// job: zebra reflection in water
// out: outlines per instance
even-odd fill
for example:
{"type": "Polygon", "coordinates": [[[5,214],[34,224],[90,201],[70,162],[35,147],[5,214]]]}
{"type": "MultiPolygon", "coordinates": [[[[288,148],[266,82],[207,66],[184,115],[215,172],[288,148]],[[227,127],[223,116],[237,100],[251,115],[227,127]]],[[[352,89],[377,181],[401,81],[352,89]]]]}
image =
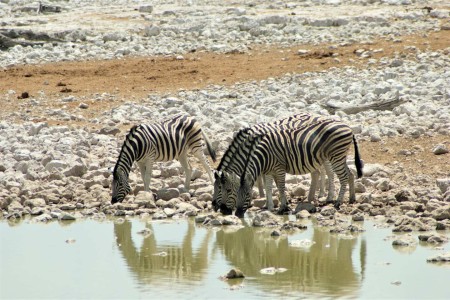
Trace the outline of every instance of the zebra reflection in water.
{"type": "Polygon", "coordinates": [[[258,285],[259,289],[268,293],[276,293],[283,296],[307,297],[311,295],[327,297],[357,297],[364,278],[367,253],[367,248],[365,238],[343,239],[323,228],[314,226],[310,239],[315,242],[309,249],[296,248],[290,245],[287,236],[275,238],[269,235],[273,229],[247,226],[236,231],[231,231],[225,228],[217,232],[215,248],[219,249],[228,260],[230,265],[237,266],[248,277],[253,278],[252,283],[258,285]],[[259,270],[270,267],[287,268],[287,272],[279,273],[273,276],[261,274],[259,270]]]}
{"type": "MultiPolygon", "coordinates": [[[[190,282],[197,281],[205,274],[208,267],[208,245],[213,234],[211,231],[207,231],[199,247],[193,248],[193,240],[196,234],[195,224],[191,222],[187,222],[187,230],[180,245],[172,243],[158,243],[155,237],[159,233],[154,233],[148,236],[143,239],[142,245],[137,245],[135,240],[133,240],[133,235],[138,229],[132,227],[132,222],[126,220],[122,223],[114,223],[114,232],[116,239],[116,243],[126,263],[130,269],[143,284],[171,284],[167,277],[179,279],[183,282],[190,282]],[[158,255],[158,253],[164,253],[168,255],[158,255]]],[[[152,224],[147,222],[146,228],[154,232],[152,224]]]]}

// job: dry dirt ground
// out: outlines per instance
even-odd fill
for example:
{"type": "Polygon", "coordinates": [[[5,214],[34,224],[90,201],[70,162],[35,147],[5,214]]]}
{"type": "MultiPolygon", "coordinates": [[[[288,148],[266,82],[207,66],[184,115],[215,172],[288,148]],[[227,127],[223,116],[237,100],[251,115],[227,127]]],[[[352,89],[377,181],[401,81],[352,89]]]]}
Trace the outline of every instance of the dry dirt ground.
{"type": "MultiPolygon", "coordinates": [[[[411,45],[423,51],[441,50],[450,47],[450,30],[377,40],[369,44],[356,44],[334,48],[329,45],[304,45],[287,48],[254,47],[247,53],[229,53],[223,54],[196,52],[185,55],[183,60],[172,57],[133,57],[117,60],[74,62],[66,62],[12,67],[0,71],[0,95],[6,95],[10,89],[17,93],[10,97],[0,96],[1,107],[0,118],[22,123],[24,114],[34,121],[45,120],[51,125],[96,126],[89,122],[53,120],[43,112],[49,108],[63,108],[84,117],[89,120],[114,107],[130,101],[139,103],[151,93],[163,93],[203,88],[211,84],[230,85],[235,83],[280,76],[286,73],[319,72],[335,67],[354,66],[361,68],[368,68],[368,59],[358,57],[355,51],[359,49],[373,50],[383,49],[373,54],[372,58],[399,56],[413,58],[415,52],[411,50],[411,45]],[[36,98],[44,92],[45,96],[41,106],[30,109],[21,95],[25,92],[36,98]],[[110,102],[95,101],[95,95],[104,93],[115,95],[110,102]],[[59,99],[69,95],[77,97],[78,101],[64,103],[59,99]],[[310,50],[309,54],[301,56],[296,53],[300,49],[310,50]],[[80,102],[88,104],[88,109],[79,109],[80,102]],[[14,116],[13,112],[21,112],[14,116]]],[[[427,176],[437,177],[450,176],[450,165],[448,155],[436,156],[431,151],[433,146],[439,143],[445,143],[450,147],[450,136],[437,135],[414,139],[407,137],[392,138],[376,143],[362,140],[359,144],[363,159],[368,163],[379,163],[387,165],[400,162],[406,173],[427,176]],[[409,156],[397,154],[402,149],[410,150],[413,154],[409,156]]]]}

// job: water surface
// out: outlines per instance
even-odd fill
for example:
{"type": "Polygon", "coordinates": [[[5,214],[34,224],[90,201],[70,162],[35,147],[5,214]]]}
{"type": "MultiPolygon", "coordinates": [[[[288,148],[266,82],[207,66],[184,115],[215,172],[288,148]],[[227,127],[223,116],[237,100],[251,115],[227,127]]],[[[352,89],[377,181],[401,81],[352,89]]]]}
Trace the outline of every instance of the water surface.
{"type": "Polygon", "coordinates": [[[357,298],[450,299],[450,265],[438,265],[427,263],[425,259],[443,251],[450,251],[447,244],[439,251],[430,246],[420,244],[411,248],[392,247],[392,240],[386,238],[393,235],[390,228],[376,228],[373,222],[364,222],[365,233],[349,235],[330,234],[327,229],[316,226],[310,221],[306,222],[308,229],[277,237],[270,237],[271,229],[248,227],[239,228],[233,227],[208,228],[195,224],[192,220],[164,221],[146,221],[137,219],[95,221],[87,220],[72,222],[51,222],[47,224],[0,222],[0,299],[28,298],[55,299],[93,298],[97,299],[174,298],[192,299],[242,298],[357,298]],[[246,275],[246,279],[222,280],[218,277],[226,274],[232,268],[239,268],[246,275]],[[301,248],[290,245],[295,241],[307,239],[315,242],[311,247],[301,248]],[[283,268],[287,271],[271,275],[260,273],[261,269],[270,267],[283,268]],[[137,233],[146,227],[154,233],[147,236],[137,233]]]}

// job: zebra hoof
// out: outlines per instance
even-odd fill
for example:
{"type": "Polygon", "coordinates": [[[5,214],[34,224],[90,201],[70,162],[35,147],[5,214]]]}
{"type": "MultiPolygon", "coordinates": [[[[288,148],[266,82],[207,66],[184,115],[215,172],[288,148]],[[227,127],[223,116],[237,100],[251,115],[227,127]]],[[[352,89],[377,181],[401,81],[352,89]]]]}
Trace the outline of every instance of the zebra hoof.
{"type": "Polygon", "coordinates": [[[282,215],[289,213],[289,211],[290,211],[288,207],[284,207],[280,208],[277,212],[277,214],[282,215]]]}
{"type": "Polygon", "coordinates": [[[338,210],[340,209],[340,202],[336,202],[334,205],[335,209],[338,210]]]}
{"type": "Polygon", "coordinates": [[[230,215],[232,214],[232,210],[227,207],[222,207],[221,206],[220,211],[223,215],[230,215]]]}
{"type": "Polygon", "coordinates": [[[274,207],[271,207],[263,206],[262,209],[265,209],[269,211],[273,211],[274,209],[274,207]]]}
{"type": "Polygon", "coordinates": [[[338,203],[336,202],[332,199],[327,199],[325,203],[326,203],[326,205],[338,203]]]}
{"type": "Polygon", "coordinates": [[[244,218],[245,211],[241,209],[237,209],[235,213],[235,216],[239,218],[244,218]]]}

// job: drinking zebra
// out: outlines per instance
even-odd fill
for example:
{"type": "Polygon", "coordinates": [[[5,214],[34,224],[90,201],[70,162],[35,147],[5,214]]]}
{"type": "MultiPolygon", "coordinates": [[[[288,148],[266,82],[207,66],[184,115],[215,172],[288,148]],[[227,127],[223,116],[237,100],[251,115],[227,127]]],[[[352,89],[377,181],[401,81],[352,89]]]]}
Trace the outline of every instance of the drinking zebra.
{"type": "MultiPolygon", "coordinates": [[[[295,128],[322,120],[332,120],[330,118],[304,113],[300,113],[269,123],[261,123],[240,131],[236,135],[223,156],[215,174],[213,201],[212,202],[214,210],[220,210],[224,214],[231,214],[235,204],[236,195],[230,195],[236,193],[239,183],[238,175],[242,173],[250,146],[248,144],[248,139],[249,135],[260,134],[271,130],[295,128]]],[[[320,197],[324,194],[325,177],[324,172],[319,172],[315,169],[312,173],[311,188],[308,195],[308,201],[314,201],[315,193],[319,179],[321,174],[320,197]]],[[[267,208],[271,211],[274,207],[272,196],[272,179],[270,175],[264,177],[267,200],[267,208]]],[[[332,201],[334,197],[334,192],[333,173],[330,165],[327,160],[324,164],[325,170],[329,178],[329,193],[326,201],[332,201]]],[[[264,176],[259,176],[258,181],[260,196],[264,196],[262,189],[261,178],[264,176]]]]}
{"type": "Polygon", "coordinates": [[[339,208],[342,201],[348,184],[350,192],[350,203],[355,202],[354,177],[346,164],[346,157],[352,142],[355,150],[355,162],[358,178],[362,177],[362,165],[356,140],[350,127],[342,123],[331,120],[321,120],[314,123],[305,125],[297,129],[290,129],[272,130],[259,135],[249,136],[250,151],[248,153],[244,169],[240,177],[240,185],[237,192],[236,209],[235,215],[242,218],[251,200],[251,190],[256,178],[262,174],[269,174],[273,176],[281,197],[281,204],[278,213],[283,213],[288,209],[285,191],[285,173],[296,174],[306,174],[318,169],[326,160],[330,161],[333,170],[338,176],[340,183],[340,190],[334,207],[339,208]]]}
{"type": "Polygon", "coordinates": [[[112,194],[112,203],[121,202],[131,190],[128,180],[130,170],[135,160],[139,167],[144,185],[144,190],[149,191],[153,163],[157,161],[170,161],[176,159],[180,162],[186,176],[184,186],[188,191],[191,178],[192,170],[188,160],[188,153],[192,153],[200,162],[208,173],[209,179],[213,182],[212,173],[208,162],[203,152],[204,140],[209,153],[214,162],[216,159],[216,155],[207,137],[201,128],[200,124],[193,117],[181,113],[165,119],[158,123],[142,124],[132,127],[127,135],[123,144],[117,161],[113,171],[112,194]]]}

